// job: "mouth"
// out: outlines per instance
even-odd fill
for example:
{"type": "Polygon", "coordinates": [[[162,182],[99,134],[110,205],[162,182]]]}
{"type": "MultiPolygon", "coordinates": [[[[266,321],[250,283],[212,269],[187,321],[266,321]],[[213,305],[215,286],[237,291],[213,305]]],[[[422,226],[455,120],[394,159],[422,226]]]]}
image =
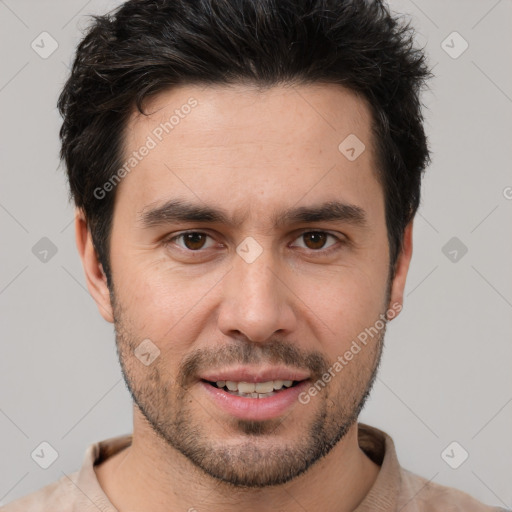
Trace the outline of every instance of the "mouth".
{"type": "Polygon", "coordinates": [[[204,379],[200,379],[205,383],[215,388],[222,390],[231,395],[247,398],[256,398],[260,399],[272,397],[288,389],[296,386],[300,383],[308,379],[300,380],[272,380],[263,382],[227,381],[223,380],[215,381],[211,381],[204,379]]]}
{"type": "Polygon", "coordinates": [[[309,385],[313,376],[306,370],[284,366],[262,366],[238,366],[210,370],[197,376],[199,387],[212,404],[214,414],[225,413],[232,417],[248,420],[269,420],[283,415],[298,402],[298,397],[309,385]]]}
{"type": "MultiPolygon", "coordinates": [[[[269,379],[269,376],[257,377],[253,373],[252,380],[260,382],[247,382],[252,378],[246,376],[244,380],[235,381],[225,380],[213,380],[202,378],[198,381],[199,388],[213,408],[211,415],[221,413],[226,414],[230,417],[247,420],[258,421],[270,420],[281,417],[295,405],[297,405],[300,394],[305,392],[311,381],[310,377],[300,380],[283,379],[268,380],[261,380],[264,378],[269,379]]],[[[304,375],[294,376],[299,378],[304,375]]],[[[237,378],[243,378],[240,374],[237,378]]]]}

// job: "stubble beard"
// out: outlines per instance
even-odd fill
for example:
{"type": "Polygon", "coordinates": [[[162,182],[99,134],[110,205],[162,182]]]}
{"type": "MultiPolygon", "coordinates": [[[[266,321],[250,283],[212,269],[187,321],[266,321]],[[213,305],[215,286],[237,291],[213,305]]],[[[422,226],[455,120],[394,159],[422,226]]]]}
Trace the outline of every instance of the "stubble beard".
{"type": "MultiPolygon", "coordinates": [[[[175,383],[162,378],[160,367],[162,356],[148,367],[143,366],[132,354],[142,338],[131,331],[119,304],[111,292],[118,354],[125,383],[135,404],[156,435],[170,447],[179,452],[208,476],[237,488],[259,488],[281,485],[299,476],[330,452],[344,437],[357,420],[370,394],[380,366],[386,328],[381,329],[373,341],[374,346],[365,346],[363,350],[371,352],[353,373],[354,378],[343,380],[343,376],[337,376],[307,404],[295,403],[283,418],[262,421],[234,420],[223,426],[221,417],[213,418],[198,403],[193,394],[194,388],[183,385],[186,375],[177,378],[175,383]],[[298,414],[308,415],[307,407],[314,407],[314,414],[307,424],[304,420],[297,421],[298,414]],[[214,439],[211,431],[216,429],[223,433],[236,432],[235,436],[214,439]],[[304,432],[290,433],[299,424],[304,432]],[[340,383],[336,393],[334,386],[338,378],[340,383]]],[[[271,350],[273,362],[289,362],[291,356],[301,360],[303,369],[305,360],[294,351],[294,347],[277,340],[266,345],[240,344],[230,346],[231,360],[246,363],[261,359],[261,354],[253,357],[260,349],[267,355],[271,350]]],[[[316,353],[307,359],[313,368],[312,375],[322,375],[330,365],[323,355],[316,353]]],[[[340,375],[348,371],[345,367],[340,375]]]]}

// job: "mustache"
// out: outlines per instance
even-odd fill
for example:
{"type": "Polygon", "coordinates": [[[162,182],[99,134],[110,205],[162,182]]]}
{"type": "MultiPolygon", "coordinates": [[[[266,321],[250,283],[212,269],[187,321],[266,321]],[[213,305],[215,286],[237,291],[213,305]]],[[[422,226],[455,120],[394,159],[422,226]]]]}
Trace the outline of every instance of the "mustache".
{"type": "Polygon", "coordinates": [[[198,374],[203,371],[237,365],[279,364],[302,370],[307,370],[315,381],[328,371],[329,362],[320,351],[304,351],[292,343],[276,339],[265,343],[241,342],[233,342],[217,348],[212,347],[197,349],[186,356],[180,365],[177,377],[177,383],[184,388],[196,380],[198,374]]]}

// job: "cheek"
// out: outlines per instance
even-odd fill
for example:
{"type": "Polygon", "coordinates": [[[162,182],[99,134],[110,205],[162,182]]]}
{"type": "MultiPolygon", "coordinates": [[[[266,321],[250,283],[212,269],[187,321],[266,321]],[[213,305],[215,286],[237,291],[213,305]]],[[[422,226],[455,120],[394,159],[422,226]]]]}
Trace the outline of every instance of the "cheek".
{"type": "Polygon", "coordinates": [[[324,350],[335,357],[359,335],[366,328],[374,324],[385,307],[386,283],[385,275],[375,273],[371,274],[363,272],[360,268],[343,268],[316,277],[310,282],[306,279],[300,279],[294,288],[298,296],[302,298],[307,307],[303,312],[313,324],[319,326],[323,332],[317,332],[318,340],[323,340],[324,350]]]}
{"type": "Polygon", "coordinates": [[[157,345],[162,344],[165,348],[170,342],[179,353],[180,346],[187,347],[196,339],[204,322],[205,306],[208,296],[222,277],[222,274],[213,273],[191,276],[166,264],[143,261],[133,265],[131,272],[119,272],[116,287],[117,292],[132,326],[133,331],[140,337],[154,340],[157,345]]]}

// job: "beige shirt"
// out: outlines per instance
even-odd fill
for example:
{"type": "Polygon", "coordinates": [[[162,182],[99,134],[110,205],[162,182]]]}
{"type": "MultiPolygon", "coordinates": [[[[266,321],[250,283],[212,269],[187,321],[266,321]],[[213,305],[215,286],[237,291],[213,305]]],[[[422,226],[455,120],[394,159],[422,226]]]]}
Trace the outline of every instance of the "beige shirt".
{"type": "MultiPolygon", "coordinates": [[[[358,436],[360,448],[381,468],[372,488],[354,512],[491,512],[506,511],[502,508],[487,506],[461,491],[430,482],[426,479],[402,468],[399,464],[392,438],[381,430],[359,423],[358,436]]],[[[83,464],[80,470],[3,507],[1,512],[99,512],[117,512],[98,483],[93,467],[130,445],[132,436],[126,435],[93,444],[86,450],[83,464]]]]}

